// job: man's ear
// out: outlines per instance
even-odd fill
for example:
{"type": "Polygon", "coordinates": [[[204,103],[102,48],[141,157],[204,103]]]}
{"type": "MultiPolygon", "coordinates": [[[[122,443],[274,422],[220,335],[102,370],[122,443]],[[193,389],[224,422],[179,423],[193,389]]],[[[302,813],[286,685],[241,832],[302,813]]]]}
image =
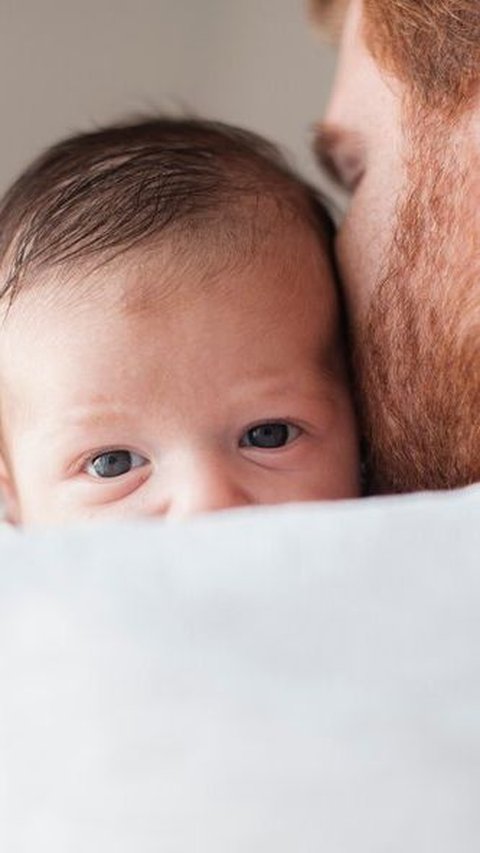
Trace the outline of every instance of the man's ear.
{"type": "Polygon", "coordinates": [[[12,477],[8,465],[0,452],[0,516],[9,523],[16,526],[19,524],[19,519],[20,515],[17,496],[12,477]]]}

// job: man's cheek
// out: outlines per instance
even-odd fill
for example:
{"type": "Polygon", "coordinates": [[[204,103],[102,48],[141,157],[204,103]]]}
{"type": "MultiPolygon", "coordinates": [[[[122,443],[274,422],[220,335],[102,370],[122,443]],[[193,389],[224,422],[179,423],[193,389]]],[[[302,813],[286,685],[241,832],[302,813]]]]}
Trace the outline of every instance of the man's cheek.
{"type": "Polygon", "coordinates": [[[354,327],[361,322],[367,311],[379,277],[380,261],[379,255],[380,237],[374,223],[374,218],[370,209],[362,204],[362,200],[359,196],[352,203],[338,233],[336,243],[336,250],[341,280],[345,291],[350,318],[354,327]]]}
{"type": "Polygon", "coordinates": [[[337,235],[336,248],[340,272],[347,297],[347,301],[352,320],[354,326],[363,320],[376,290],[382,281],[388,266],[396,224],[396,211],[400,192],[396,182],[385,188],[385,176],[377,171],[364,177],[353,195],[348,210],[337,235]]]}

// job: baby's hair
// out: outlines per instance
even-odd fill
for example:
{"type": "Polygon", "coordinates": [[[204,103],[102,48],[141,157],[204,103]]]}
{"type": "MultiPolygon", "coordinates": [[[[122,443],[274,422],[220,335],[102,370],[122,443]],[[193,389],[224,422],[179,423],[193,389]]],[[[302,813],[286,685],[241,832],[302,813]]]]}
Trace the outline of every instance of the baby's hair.
{"type": "Polygon", "coordinates": [[[278,208],[302,219],[322,236],[330,237],[332,232],[330,220],[316,190],[294,173],[278,148],[255,133],[219,122],[177,117],[159,116],[107,126],[96,131],[73,136],[53,146],[32,163],[10,188],[0,204],[0,298],[6,297],[11,304],[27,274],[43,268],[79,263],[88,258],[109,258],[155,238],[164,232],[193,228],[210,220],[218,226],[228,209],[237,209],[246,198],[273,200],[278,208]]]}

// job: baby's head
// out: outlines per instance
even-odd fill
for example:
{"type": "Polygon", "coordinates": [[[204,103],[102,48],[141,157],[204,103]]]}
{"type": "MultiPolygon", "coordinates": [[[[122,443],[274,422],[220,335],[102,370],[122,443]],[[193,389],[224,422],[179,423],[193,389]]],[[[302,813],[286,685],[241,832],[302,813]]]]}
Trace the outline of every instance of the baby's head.
{"type": "Polygon", "coordinates": [[[133,516],[180,516],[237,506],[351,497],[359,494],[357,435],[342,340],[339,305],[330,263],[328,220],[312,190],[291,172],[275,148],[252,133],[215,123],[164,118],[114,127],[61,142],[32,165],[9,191],[0,208],[0,407],[1,419],[0,478],[11,522],[22,524],[133,516]]]}

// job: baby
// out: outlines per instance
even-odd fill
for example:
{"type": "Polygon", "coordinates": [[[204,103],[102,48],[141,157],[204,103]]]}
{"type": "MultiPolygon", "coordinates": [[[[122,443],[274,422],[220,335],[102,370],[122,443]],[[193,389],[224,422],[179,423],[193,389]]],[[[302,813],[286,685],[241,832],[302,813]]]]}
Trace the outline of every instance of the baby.
{"type": "Polygon", "coordinates": [[[330,260],[328,220],[313,190],[293,174],[274,147],[252,133],[218,123],[185,119],[157,118],[139,123],[120,125],[68,139],[47,151],[14,184],[0,206],[0,482],[10,523],[23,525],[138,516],[184,517],[194,513],[244,506],[359,496],[359,466],[356,424],[348,378],[337,295],[330,260]]]}

